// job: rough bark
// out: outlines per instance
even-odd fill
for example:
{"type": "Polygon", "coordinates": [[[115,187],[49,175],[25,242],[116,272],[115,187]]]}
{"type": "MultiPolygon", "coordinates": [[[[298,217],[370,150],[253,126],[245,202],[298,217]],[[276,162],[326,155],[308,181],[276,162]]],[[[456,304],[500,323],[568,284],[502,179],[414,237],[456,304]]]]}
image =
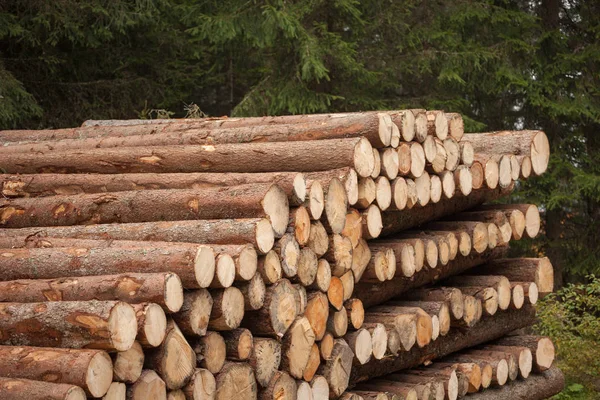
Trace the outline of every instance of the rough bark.
{"type": "Polygon", "coordinates": [[[547,257],[541,258],[521,258],[499,259],[491,261],[480,269],[476,270],[478,275],[494,274],[506,276],[509,280],[513,281],[532,282],[536,283],[538,290],[541,295],[545,295],[553,291],[554,283],[554,273],[552,265],[547,257]]]}
{"type": "Polygon", "coordinates": [[[102,149],[86,149],[74,151],[60,151],[43,154],[31,153],[9,153],[4,156],[0,166],[6,173],[100,173],[107,174],[124,173],[173,172],[226,172],[321,171],[345,167],[353,167],[360,176],[370,176],[374,166],[373,148],[365,138],[348,138],[298,142],[225,144],[188,146],[184,145],[121,147],[102,149]]]}
{"type": "Polygon", "coordinates": [[[58,383],[43,382],[25,379],[21,379],[4,377],[0,377],[0,397],[13,400],[86,400],[85,392],[80,388],[74,385],[58,383]]]}

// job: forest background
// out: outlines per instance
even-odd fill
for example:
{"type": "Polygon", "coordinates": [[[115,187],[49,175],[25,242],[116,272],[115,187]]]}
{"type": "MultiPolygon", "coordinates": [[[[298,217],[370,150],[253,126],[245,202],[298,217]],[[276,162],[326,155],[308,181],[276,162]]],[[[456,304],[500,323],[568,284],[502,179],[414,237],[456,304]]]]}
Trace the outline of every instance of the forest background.
{"type": "Polygon", "coordinates": [[[530,256],[548,255],[554,266],[558,293],[545,300],[537,329],[554,337],[569,384],[561,399],[583,399],[600,397],[600,281],[594,274],[600,274],[600,1],[572,0],[511,1],[473,0],[219,0],[0,0],[0,129],[74,127],[89,119],[108,119],[219,116],[247,116],[415,108],[440,109],[463,114],[468,132],[514,129],[542,129],[549,137],[552,153],[549,172],[521,185],[511,201],[539,203],[544,218],[543,235],[514,249],[515,254],[530,256]]]}

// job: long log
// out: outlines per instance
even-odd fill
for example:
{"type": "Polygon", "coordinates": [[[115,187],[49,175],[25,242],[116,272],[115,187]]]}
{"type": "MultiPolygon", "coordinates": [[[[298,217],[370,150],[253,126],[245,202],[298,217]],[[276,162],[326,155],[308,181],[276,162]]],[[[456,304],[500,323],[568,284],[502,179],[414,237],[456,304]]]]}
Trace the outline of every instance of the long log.
{"type": "Polygon", "coordinates": [[[263,218],[269,219],[277,235],[284,235],[289,219],[289,205],[284,191],[276,185],[268,184],[252,184],[215,189],[178,189],[117,192],[106,194],[61,195],[31,199],[21,199],[5,200],[0,202],[0,219],[4,227],[19,228],[33,226],[54,226],[117,223],[127,223],[161,221],[176,221],[194,219],[263,218]]]}
{"type": "Polygon", "coordinates": [[[0,271],[3,279],[13,280],[20,279],[40,279],[110,275],[126,273],[136,273],[141,271],[151,273],[174,272],[180,277],[184,288],[195,288],[208,286],[207,282],[213,281],[210,272],[214,264],[214,258],[204,256],[203,252],[213,253],[210,248],[196,247],[196,252],[184,247],[174,247],[166,251],[162,248],[47,248],[7,249],[1,250],[0,265],[0,271]],[[210,280],[204,279],[208,275],[210,280]]]}
{"type": "Polygon", "coordinates": [[[554,288],[554,272],[553,267],[550,261],[547,257],[540,258],[504,258],[491,261],[477,270],[476,275],[494,274],[506,276],[509,280],[513,281],[532,282],[536,284],[540,295],[545,295],[552,292],[554,288]]]}
{"type": "Polygon", "coordinates": [[[6,345],[80,348],[84,347],[111,350],[125,351],[133,345],[137,331],[137,322],[135,312],[131,306],[126,303],[114,301],[94,301],[84,302],[5,303],[0,303],[0,313],[3,317],[0,321],[1,343],[6,345]]]}
{"type": "Polygon", "coordinates": [[[440,218],[466,210],[487,202],[492,201],[510,194],[512,187],[505,189],[494,189],[496,190],[485,189],[475,190],[468,196],[457,194],[450,199],[441,201],[438,203],[431,203],[416,212],[410,210],[396,211],[387,211],[382,213],[383,227],[380,235],[385,236],[400,232],[440,218]]]}
{"type": "Polygon", "coordinates": [[[415,347],[411,351],[401,353],[396,357],[385,358],[381,360],[373,359],[365,365],[353,367],[350,383],[351,387],[359,382],[395,371],[413,367],[419,365],[425,361],[441,357],[465,348],[496,339],[512,331],[532,324],[535,317],[535,308],[526,305],[522,310],[510,310],[498,314],[493,318],[482,319],[476,326],[466,331],[456,330],[451,330],[448,335],[437,340],[422,348],[415,347]]]}
{"type": "Polygon", "coordinates": [[[84,276],[72,278],[20,280],[0,282],[0,302],[19,302],[24,303],[33,302],[56,301],[118,300],[131,303],[149,302],[159,304],[167,311],[176,312],[181,309],[184,297],[181,281],[177,275],[169,272],[149,274],[139,273],[115,275],[95,276],[84,276]]]}
{"type": "Polygon", "coordinates": [[[555,348],[550,338],[541,336],[525,335],[518,335],[516,336],[508,336],[497,341],[494,344],[505,346],[521,346],[529,348],[533,357],[533,370],[537,372],[545,371],[552,366],[555,356],[555,348]]]}
{"type": "Polygon", "coordinates": [[[86,400],[86,393],[78,386],[68,384],[54,383],[23,379],[0,377],[0,397],[5,399],[20,400],[86,400]]]}
{"type": "Polygon", "coordinates": [[[111,359],[104,351],[96,350],[88,350],[17,346],[0,346],[0,356],[2,360],[0,364],[0,376],[8,378],[28,379],[80,386],[90,395],[94,397],[100,397],[106,393],[112,381],[113,376],[111,359]]]}
{"type": "Polygon", "coordinates": [[[391,280],[377,284],[360,282],[355,285],[354,297],[359,298],[367,308],[377,304],[381,304],[404,293],[413,288],[425,285],[447,277],[455,275],[495,258],[499,258],[505,255],[508,249],[507,246],[498,246],[496,249],[487,251],[481,254],[472,254],[467,257],[459,255],[455,260],[451,261],[445,266],[440,266],[434,269],[424,269],[417,273],[412,278],[400,277],[395,277],[391,280]]]}
{"type": "Polygon", "coordinates": [[[516,210],[521,211],[525,219],[525,224],[524,231],[529,238],[535,238],[540,231],[541,221],[539,210],[537,206],[532,204],[500,204],[496,205],[486,205],[479,207],[483,210],[500,210],[506,213],[516,210]]]}
{"type": "Polygon", "coordinates": [[[121,224],[123,223],[57,227],[48,227],[13,229],[0,229],[0,237],[29,237],[34,235],[42,237],[93,239],[141,241],[155,241],[223,244],[244,244],[249,243],[262,253],[266,253],[273,248],[274,240],[274,233],[270,222],[266,219],[226,219],[222,220],[206,220],[168,221],[121,224]]]}
{"type": "Polygon", "coordinates": [[[479,134],[465,134],[464,139],[472,144],[476,152],[484,152],[492,150],[496,154],[511,154],[516,155],[529,156],[531,160],[533,170],[536,175],[540,175],[546,171],[548,165],[550,152],[549,143],[545,133],[541,131],[524,130],[522,131],[502,131],[479,134]]]}
{"type": "Polygon", "coordinates": [[[305,178],[302,173],[290,172],[276,172],[272,173],[193,173],[181,174],[177,173],[157,174],[44,174],[22,175],[0,175],[0,184],[2,195],[9,197],[35,197],[57,195],[67,195],[130,191],[137,190],[219,188],[249,184],[262,184],[275,183],[285,191],[291,204],[296,205],[302,204],[305,200],[307,191],[305,178]]]}
{"type": "Polygon", "coordinates": [[[353,167],[360,176],[370,176],[374,166],[373,148],[366,138],[349,138],[299,142],[257,143],[202,145],[185,145],[125,147],[52,152],[47,154],[21,153],[8,153],[3,156],[0,167],[7,173],[94,173],[113,174],[117,173],[182,172],[259,172],[288,171],[292,172],[321,171],[345,167],[353,167]]]}

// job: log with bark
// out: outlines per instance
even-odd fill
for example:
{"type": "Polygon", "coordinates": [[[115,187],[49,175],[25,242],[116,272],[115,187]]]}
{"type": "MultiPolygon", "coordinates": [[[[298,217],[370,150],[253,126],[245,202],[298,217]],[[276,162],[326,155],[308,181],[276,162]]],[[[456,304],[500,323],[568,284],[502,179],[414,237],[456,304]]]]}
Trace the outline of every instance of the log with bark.
{"type": "Polygon", "coordinates": [[[541,131],[524,130],[522,131],[503,131],[478,134],[465,134],[464,139],[472,144],[476,152],[489,152],[490,150],[497,154],[511,154],[519,156],[530,156],[533,171],[536,175],[540,175],[546,171],[548,164],[550,152],[549,143],[545,133],[541,131]]]}
{"type": "Polygon", "coordinates": [[[502,338],[493,344],[504,346],[517,346],[529,348],[532,354],[533,359],[533,363],[532,367],[535,372],[539,372],[547,370],[552,366],[555,356],[555,348],[550,338],[541,336],[525,335],[519,335],[515,336],[509,336],[502,338]]]}
{"type": "Polygon", "coordinates": [[[135,312],[133,308],[126,303],[115,301],[71,301],[32,303],[0,303],[0,313],[3,317],[0,321],[1,343],[8,345],[77,348],[83,347],[110,350],[125,351],[133,345],[138,328],[135,312]]]}
{"type": "Polygon", "coordinates": [[[121,173],[244,172],[272,172],[288,171],[292,172],[321,171],[352,166],[359,175],[365,177],[370,175],[374,168],[373,148],[366,138],[348,138],[311,141],[306,141],[203,145],[182,145],[123,147],[100,149],[84,149],[75,151],[60,151],[44,153],[20,153],[10,152],[4,155],[0,167],[7,173],[95,173],[110,174],[121,173]]]}
{"type": "Polygon", "coordinates": [[[510,213],[515,210],[521,211],[525,219],[525,224],[524,231],[528,238],[535,238],[538,234],[540,230],[541,222],[540,214],[537,206],[532,204],[499,204],[497,205],[484,205],[479,208],[483,210],[498,210],[502,211],[506,214],[510,213]]]}
{"type": "Polygon", "coordinates": [[[491,261],[477,270],[476,275],[482,275],[493,274],[502,275],[513,281],[517,281],[532,282],[536,284],[540,295],[545,295],[552,292],[554,287],[554,272],[553,267],[550,261],[546,256],[541,258],[504,258],[491,261]]]}
{"type": "Polygon", "coordinates": [[[86,400],[86,393],[79,387],[71,384],[55,383],[16,378],[0,377],[0,397],[5,399],[20,400],[86,400]]]}
{"type": "Polygon", "coordinates": [[[289,219],[289,204],[284,191],[275,184],[251,184],[214,189],[169,189],[117,192],[106,194],[61,195],[31,199],[13,199],[0,202],[0,219],[4,227],[19,228],[35,226],[59,226],[116,223],[117,222],[127,223],[161,221],[175,221],[195,219],[268,218],[277,236],[281,236],[285,232],[289,219]]]}
{"type": "Polygon", "coordinates": [[[274,240],[274,233],[270,222],[266,219],[223,219],[215,220],[162,221],[158,222],[136,223],[120,224],[122,223],[56,227],[47,227],[12,229],[0,229],[0,237],[23,237],[56,238],[100,239],[107,240],[180,242],[228,245],[235,244],[251,244],[262,253],[266,253],[273,248],[274,240]]]}
{"type": "Polygon", "coordinates": [[[533,358],[531,350],[529,348],[522,346],[510,346],[490,345],[486,345],[481,349],[485,350],[501,352],[512,354],[514,358],[518,364],[519,375],[524,379],[528,378],[532,370],[533,366],[533,358]]]}

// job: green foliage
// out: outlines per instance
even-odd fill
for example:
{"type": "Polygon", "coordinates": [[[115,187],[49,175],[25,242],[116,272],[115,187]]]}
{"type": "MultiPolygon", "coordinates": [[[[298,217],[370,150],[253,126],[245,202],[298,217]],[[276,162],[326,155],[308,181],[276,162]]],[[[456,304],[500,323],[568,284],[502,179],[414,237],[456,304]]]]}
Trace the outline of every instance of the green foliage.
{"type": "Polygon", "coordinates": [[[557,352],[558,365],[565,374],[568,382],[566,391],[558,399],[574,399],[593,398],[600,395],[600,279],[591,275],[587,284],[569,284],[557,292],[548,296],[539,304],[538,311],[539,321],[536,328],[540,334],[550,336],[555,344],[557,352]]]}

